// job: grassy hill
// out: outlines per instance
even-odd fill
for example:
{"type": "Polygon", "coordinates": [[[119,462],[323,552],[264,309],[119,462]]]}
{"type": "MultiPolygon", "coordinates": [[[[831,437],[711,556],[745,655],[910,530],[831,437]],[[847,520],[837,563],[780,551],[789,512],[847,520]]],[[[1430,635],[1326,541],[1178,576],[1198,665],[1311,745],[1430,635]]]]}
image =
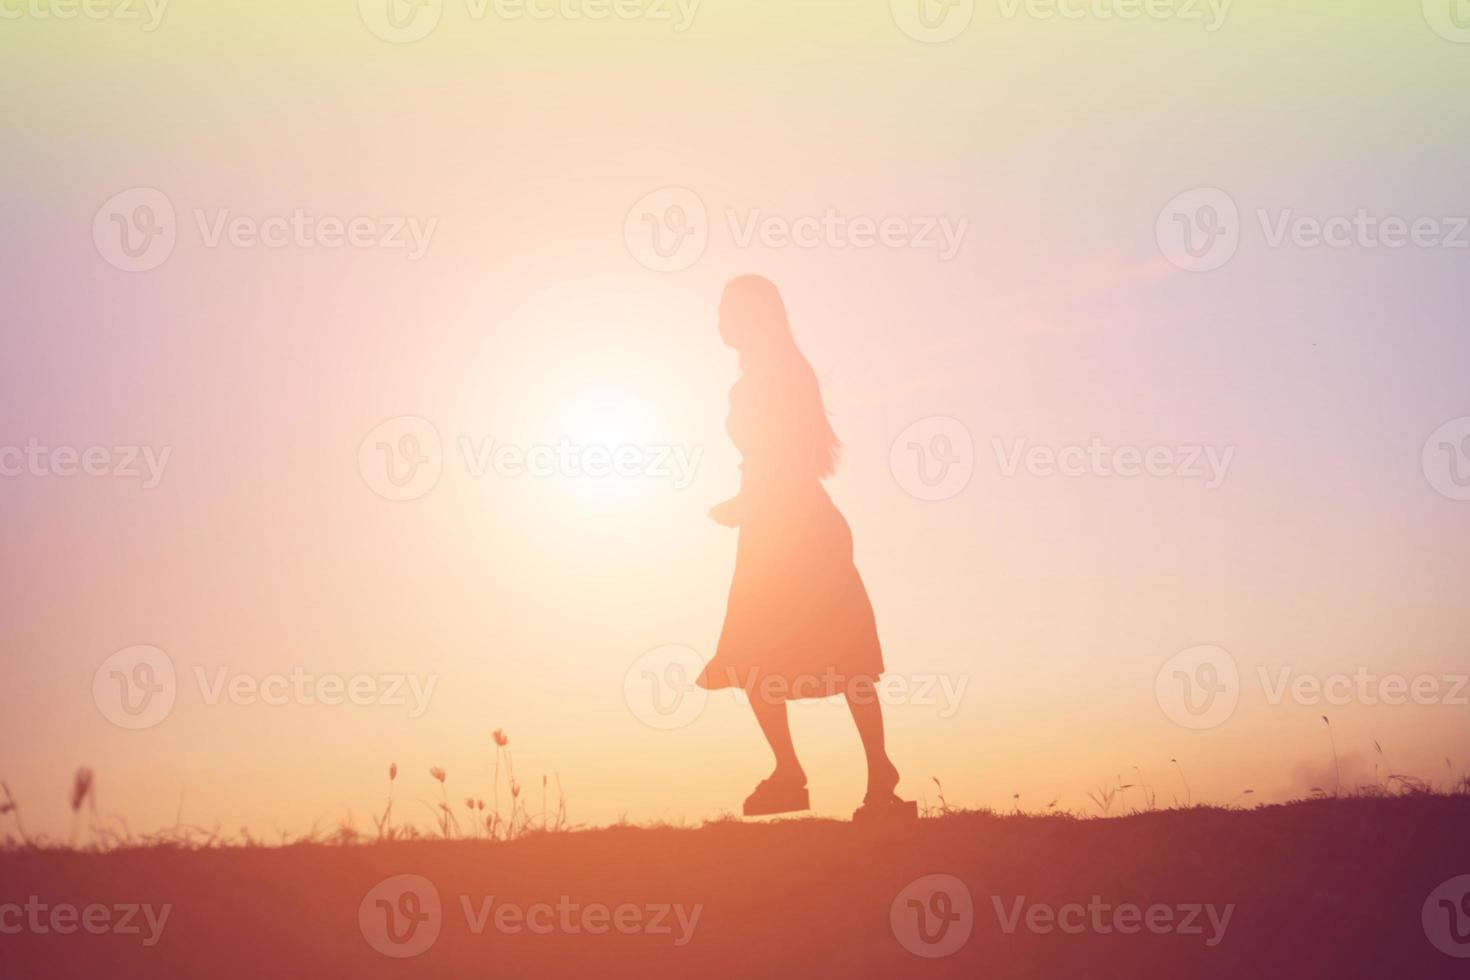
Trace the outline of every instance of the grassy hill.
{"type": "Polygon", "coordinates": [[[1470,898],[1462,910],[1430,896],[1449,879],[1470,873],[1470,796],[1414,796],[1316,801],[1252,809],[1177,809],[1106,819],[957,813],[904,825],[869,827],[822,820],[710,824],[694,829],[624,827],[530,836],[510,842],[412,841],[350,846],[126,848],[100,853],[22,847],[0,855],[0,907],[0,975],[7,977],[909,977],[1445,977],[1470,975],[1470,961],[1441,953],[1434,941],[1470,954],[1470,898]]]}

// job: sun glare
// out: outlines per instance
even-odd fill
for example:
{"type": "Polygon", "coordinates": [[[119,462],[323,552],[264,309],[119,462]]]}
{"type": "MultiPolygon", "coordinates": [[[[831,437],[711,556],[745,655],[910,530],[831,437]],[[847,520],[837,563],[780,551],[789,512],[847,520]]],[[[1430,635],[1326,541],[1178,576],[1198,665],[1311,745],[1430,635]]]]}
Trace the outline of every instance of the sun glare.
{"type": "Polygon", "coordinates": [[[624,389],[606,387],[585,389],[571,394],[558,415],[557,424],[558,435],[584,451],[596,447],[612,452],[624,447],[643,447],[657,440],[659,427],[651,409],[645,400],[624,389]]]}

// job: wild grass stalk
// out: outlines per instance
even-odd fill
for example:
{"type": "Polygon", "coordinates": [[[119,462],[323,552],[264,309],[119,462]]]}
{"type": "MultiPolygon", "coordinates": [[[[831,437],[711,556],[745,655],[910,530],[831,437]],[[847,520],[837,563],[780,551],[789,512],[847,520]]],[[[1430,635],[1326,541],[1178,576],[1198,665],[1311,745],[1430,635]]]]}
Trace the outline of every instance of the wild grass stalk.
{"type": "Polygon", "coordinates": [[[1330,719],[1325,715],[1321,715],[1322,719],[1326,725],[1329,736],[1329,740],[1333,757],[1335,772],[1335,777],[1334,798],[1340,795],[1341,785],[1341,775],[1339,759],[1335,745],[1335,740],[1330,719]]]}

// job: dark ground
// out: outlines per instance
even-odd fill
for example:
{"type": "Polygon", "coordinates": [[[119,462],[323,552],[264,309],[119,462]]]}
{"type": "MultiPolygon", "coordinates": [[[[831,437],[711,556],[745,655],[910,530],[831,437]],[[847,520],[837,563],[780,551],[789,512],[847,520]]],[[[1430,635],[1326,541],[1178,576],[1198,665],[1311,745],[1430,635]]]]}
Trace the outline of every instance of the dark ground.
{"type": "Polygon", "coordinates": [[[1251,810],[1191,809],[1094,820],[961,813],[905,826],[865,827],[826,821],[709,825],[699,829],[617,828],[532,837],[508,843],[427,841],[357,846],[121,850],[103,854],[26,850],[0,854],[0,904],[42,901],[41,933],[21,910],[0,913],[0,977],[684,977],[1253,978],[1470,976],[1470,961],[1439,952],[1428,932],[1470,954],[1470,911],[1438,906],[1427,928],[1420,911],[1442,882],[1470,872],[1470,795],[1317,801],[1251,810]],[[428,878],[442,901],[439,936],[417,957],[397,959],[374,950],[366,934],[395,951],[383,908],[363,898],[382,880],[403,873],[428,878]],[[1187,933],[1166,925],[1122,935],[1128,918],[1101,912],[1102,929],[1067,912],[1073,931],[1001,927],[993,896],[1007,917],[1023,895],[1025,904],[1165,905],[1177,927],[1193,905],[1235,906],[1222,933],[1202,912],[1187,933]],[[134,918],[139,934],[59,934],[50,928],[55,905],[172,905],[154,946],[143,914],[134,918]],[[935,873],[963,881],[973,901],[973,931],[951,956],[926,959],[905,946],[929,953],[963,937],[963,918],[943,933],[936,918],[922,924],[941,946],[925,945],[911,896],[931,915],[960,907],[920,885],[889,911],[909,883],[935,873]],[[589,933],[580,910],[594,904],[638,906],[639,922],[653,922],[648,905],[703,906],[687,944],[672,913],[661,923],[670,933],[589,933]],[[493,916],[476,935],[459,896],[478,914],[482,901],[554,906],[534,921],[549,932],[497,930],[493,916]],[[549,918],[562,896],[580,908],[562,923],[549,918]],[[1456,944],[1450,925],[1465,932],[1466,945],[1456,944]]]}

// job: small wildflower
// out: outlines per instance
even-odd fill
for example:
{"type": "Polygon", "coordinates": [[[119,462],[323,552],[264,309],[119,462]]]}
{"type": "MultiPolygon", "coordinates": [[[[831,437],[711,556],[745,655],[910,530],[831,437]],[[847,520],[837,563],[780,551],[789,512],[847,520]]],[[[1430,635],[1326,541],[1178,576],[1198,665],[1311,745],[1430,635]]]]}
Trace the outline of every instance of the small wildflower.
{"type": "Polygon", "coordinates": [[[446,773],[441,767],[432,767],[430,770],[431,777],[443,784],[446,778],[446,773]]]}
{"type": "Polygon", "coordinates": [[[92,788],[93,774],[92,770],[85,768],[79,768],[76,773],[71,796],[71,807],[75,813],[87,798],[92,788]]]}

